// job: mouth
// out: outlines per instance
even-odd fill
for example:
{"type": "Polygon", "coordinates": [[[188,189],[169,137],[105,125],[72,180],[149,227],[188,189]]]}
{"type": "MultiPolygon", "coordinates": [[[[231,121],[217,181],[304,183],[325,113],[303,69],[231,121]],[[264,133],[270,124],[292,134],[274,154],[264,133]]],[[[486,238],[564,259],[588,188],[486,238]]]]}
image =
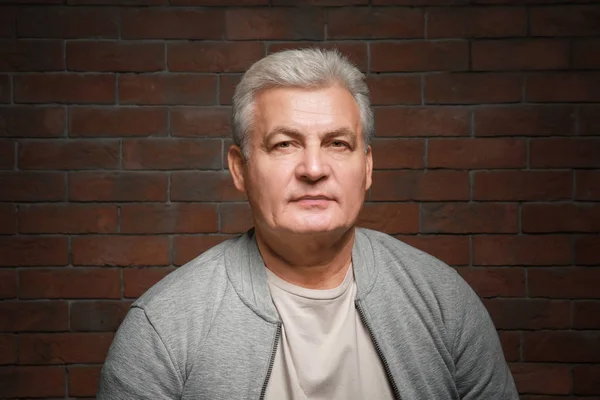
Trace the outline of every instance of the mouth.
{"type": "Polygon", "coordinates": [[[324,208],[328,206],[334,199],[330,197],[323,195],[307,195],[299,197],[293,199],[292,202],[297,204],[303,207],[312,208],[324,208]]]}

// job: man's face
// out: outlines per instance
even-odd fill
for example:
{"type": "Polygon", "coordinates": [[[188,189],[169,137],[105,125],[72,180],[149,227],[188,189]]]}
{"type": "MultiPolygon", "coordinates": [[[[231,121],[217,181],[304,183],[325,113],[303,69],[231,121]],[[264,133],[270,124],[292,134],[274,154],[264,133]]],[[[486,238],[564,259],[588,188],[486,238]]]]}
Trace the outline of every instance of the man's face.
{"type": "Polygon", "coordinates": [[[335,86],[320,89],[280,88],[268,89],[258,94],[255,99],[253,130],[249,142],[249,161],[243,164],[238,148],[234,148],[229,151],[230,166],[237,189],[247,193],[257,228],[284,233],[318,233],[347,230],[355,223],[364,199],[365,192],[371,185],[372,159],[370,146],[365,152],[358,106],[350,93],[345,89],[335,86]]]}

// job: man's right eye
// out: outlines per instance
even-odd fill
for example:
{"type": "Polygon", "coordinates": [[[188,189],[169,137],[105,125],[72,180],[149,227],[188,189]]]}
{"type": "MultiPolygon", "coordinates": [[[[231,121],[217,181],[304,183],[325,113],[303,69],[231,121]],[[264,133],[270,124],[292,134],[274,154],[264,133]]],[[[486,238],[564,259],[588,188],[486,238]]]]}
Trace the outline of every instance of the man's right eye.
{"type": "Polygon", "coordinates": [[[284,141],[286,142],[281,142],[276,144],[275,147],[278,148],[289,148],[291,144],[289,141],[284,141]]]}

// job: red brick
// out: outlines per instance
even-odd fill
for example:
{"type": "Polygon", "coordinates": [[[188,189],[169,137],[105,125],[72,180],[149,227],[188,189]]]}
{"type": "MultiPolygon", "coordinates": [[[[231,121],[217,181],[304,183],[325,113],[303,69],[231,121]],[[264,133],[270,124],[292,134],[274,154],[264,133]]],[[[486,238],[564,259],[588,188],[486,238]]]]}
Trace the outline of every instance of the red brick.
{"type": "Polygon", "coordinates": [[[478,108],[474,111],[475,129],[476,136],[556,136],[573,135],[575,132],[575,112],[573,108],[569,106],[520,106],[495,106],[478,108]]]}
{"type": "Polygon", "coordinates": [[[200,255],[202,253],[228,239],[234,237],[234,235],[202,235],[198,236],[176,236],[174,242],[174,265],[183,265],[200,255]]]}
{"type": "Polygon", "coordinates": [[[40,298],[78,299],[90,299],[94,298],[109,299],[118,299],[121,295],[121,277],[120,270],[109,268],[64,268],[60,269],[19,270],[20,299],[40,298]]]}
{"type": "Polygon", "coordinates": [[[566,365],[555,365],[541,364],[521,363],[510,365],[510,369],[513,375],[517,389],[521,393],[552,394],[569,394],[571,389],[571,376],[570,367],[566,365]]]}
{"type": "Polygon", "coordinates": [[[346,8],[332,8],[327,10],[327,38],[340,39],[391,38],[395,39],[402,38],[423,38],[425,33],[425,16],[422,9],[414,8],[375,8],[369,7],[363,8],[350,7],[346,8]]]}
{"type": "Polygon", "coordinates": [[[522,207],[522,231],[530,233],[574,232],[596,232],[600,231],[600,204],[524,204],[522,207]]]}
{"type": "Polygon", "coordinates": [[[10,103],[12,94],[11,93],[11,81],[8,75],[0,75],[0,103],[10,103]]]}
{"type": "Polygon", "coordinates": [[[534,297],[563,298],[600,298],[600,294],[597,283],[600,278],[600,269],[596,268],[587,268],[571,267],[569,268],[548,268],[532,269],[528,271],[528,276],[529,296],[534,297]]]}
{"type": "Polygon", "coordinates": [[[481,297],[487,298],[492,297],[524,297],[526,294],[525,270],[521,268],[516,268],[478,267],[476,268],[458,268],[457,271],[465,280],[477,293],[481,297]]]}
{"type": "Polygon", "coordinates": [[[174,270],[173,268],[167,267],[163,267],[159,268],[128,268],[123,271],[124,289],[124,297],[129,298],[136,298],[140,296],[161,279],[174,270]]]}
{"type": "Polygon", "coordinates": [[[590,36],[600,34],[600,7],[594,6],[580,6],[571,5],[567,6],[543,7],[537,7],[531,8],[530,13],[531,34],[535,36],[590,36]]]}
{"type": "Polygon", "coordinates": [[[527,154],[526,141],[519,139],[503,139],[430,139],[428,145],[427,156],[428,168],[435,168],[474,169],[493,168],[522,168],[526,166],[527,158],[527,154]]]}
{"type": "Polygon", "coordinates": [[[0,266],[62,266],[68,264],[68,253],[67,238],[58,236],[46,237],[35,236],[37,237],[15,236],[13,237],[0,237],[0,266]]]}
{"type": "Polygon", "coordinates": [[[229,172],[225,171],[197,171],[192,172],[176,172],[172,173],[171,182],[171,201],[206,201],[210,202],[217,201],[242,201],[246,200],[246,196],[235,188],[229,172]]]}
{"type": "Polygon", "coordinates": [[[102,172],[82,172],[69,174],[69,199],[73,201],[167,201],[167,175],[163,173],[131,172],[106,173],[102,172]]]}
{"type": "Polygon", "coordinates": [[[584,138],[573,139],[559,138],[552,138],[550,139],[534,139],[530,141],[530,166],[533,168],[596,168],[600,167],[600,139],[584,138]]]}
{"type": "Polygon", "coordinates": [[[100,377],[101,367],[99,366],[73,366],[69,368],[69,396],[95,396],[97,391],[100,377]]]}
{"type": "Polygon", "coordinates": [[[544,331],[542,332],[524,332],[523,351],[523,357],[525,361],[546,362],[600,362],[600,332],[570,331],[544,331]]]}
{"type": "MultiPolygon", "coordinates": [[[[17,279],[17,275],[15,270],[0,270],[0,299],[9,299],[18,297],[17,279]]],[[[0,358],[2,353],[0,350],[0,358]]],[[[1,363],[1,357],[0,359],[0,365],[1,363]]],[[[1,344],[0,347],[1,350],[1,344]]]]}
{"type": "Polygon", "coordinates": [[[112,75],[99,75],[89,74],[83,75],[72,73],[58,73],[54,74],[33,74],[14,76],[14,100],[18,103],[87,103],[110,104],[115,102],[115,77],[112,75]]]}
{"type": "Polygon", "coordinates": [[[600,200],[600,171],[584,170],[579,170],[575,172],[576,182],[575,199],[580,200],[600,200]]]}
{"type": "Polygon", "coordinates": [[[171,119],[171,133],[173,136],[188,137],[229,137],[231,132],[230,125],[231,111],[229,107],[211,107],[207,108],[189,107],[181,107],[179,108],[173,108],[170,115],[171,119]]]}
{"type": "Polygon", "coordinates": [[[418,201],[463,200],[468,200],[470,195],[470,189],[468,172],[464,171],[374,171],[373,176],[373,182],[371,200],[380,201],[403,201],[414,200],[418,201]]]}
{"type": "Polygon", "coordinates": [[[520,236],[486,235],[486,236],[473,236],[473,265],[495,265],[499,266],[512,265],[567,265],[571,263],[571,244],[569,238],[565,236],[552,236],[548,235],[540,236],[520,236]]]}
{"type": "Polygon", "coordinates": [[[216,103],[217,91],[217,81],[215,76],[209,75],[193,75],[185,74],[133,75],[129,74],[119,76],[119,99],[122,104],[179,105],[212,105],[216,103]]]}
{"type": "Polygon", "coordinates": [[[470,122],[469,111],[462,107],[386,107],[382,108],[375,108],[376,136],[465,136],[469,134],[470,126],[470,122]]]}
{"type": "Polygon", "coordinates": [[[21,143],[20,148],[19,167],[22,169],[56,169],[67,170],[90,169],[114,169],[119,167],[119,142],[115,140],[111,141],[83,140],[71,141],[72,140],[62,141],[55,140],[51,141],[43,140],[45,141],[25,142],[21,143]]]}
{"type": "Polygon", "coordinates": [[[411,104],[421,104],[421,81],[420,77],[414,76],[382,75],[371,75],[367,77],[367,83],[369,87],[371,103],[373,105],[388,105],[411,104]]]}
{"type": "Polygon", "coordinates": [[[530,201],[537,200],[546,201],[570,199],[572,190],[572,173],[569,171],[478,171],[474,173],[473,188],[473,200],[488,201],[530,201]]]}
{"type": "Polygon", "coordinates": [[[521,77],[512,74],[490,73],[471,74],[465,73],[456,73],[452,74],[444,74],[430,75],[425,78],[425,101],[430,104],[466,104],[489,103],[502,103],[517,102],[521,101],[522,93],[522,86],[521,77]]]}
{"type": "Polygon", "coordinates": [[[427,253],[436,257],[450,265],[465,265],[469,264],[470,252],[469,238],[467,236],[447,235],[396,235],[395,237],[402,241],[427,253]]]}
{"type": "Polygon", "coordinates": [[[184,169],[219,169],[222,167],[221,150],[221,140],[176,139],[171,138],[167,139],[140,139],[123,141],[123,169],[163,169],[167,170],[184,169]]]}
{"type": "Polygon", "coordinates": [[[123,38],[128,39],[211,39],[217,40],[222,38],[223,26],[223,14],[222,10],[167,8],[146,8],[126,9],[121,12],[121,33],[123,38]]]}
{"type": "Polygon", "coordinates": [[[445,38],[454,37],[458,38],[473,37],[504,37],[525,36],[527,33],[527,12],[525,8],[491,7],[450,7],[446,8],[433,8],[429,10],[428,15],[427,29],[429,38],[445,38]]]}
{"type": "Polygon", "coordinates": [[[70,329],[74,331],[94,331],[115,332],[123,320],[131,304],[129,301],[78,301],[71,303],[70,314],[70,329]]]}
{"type": "Polygon", "coordinates": [[[573,329],[593,329],[597,330],[600,329],[600,301],[575,301],[573,304],[573,329]]]}
{"type": "Polygon", "coordinates": [[[170,243],[168,237],[160,236],[80,236],[72,238],[72,256],[74,265],[103,266],[160,266],[170,264],[170,243]]]}
{"type": "Polygon", "coordinates": [[[520,357],[520,332],[502,331],[498,332],[499,337],[504,353],[505,358],[507,362],[518,361],[520,357]]]}
{"type": "Polygon", "coordinates": [[[63,7],[37,7],[21,9],[18,15],[17,31],[19,36],[24,37],[53,38],[66,38],[70,39],[83,38],[115,38],[119,36],[118,15],[115,9],[90,7],[81,8],[63,7]]]}
{"type": "Polygon", "coordinates": [[[580,395],[596,395],[600,394],[600,379],[597,378],[600,376],[600,365],[580,365],[573,368],[573,393],[580,395]]]}
{"type": "Polygon", "coordinates": [[[419,206],[415,203],[393,203],[389,204],[375,203],[365,203],[361,211],[357,223],[358,226],[383,232],[390,234],[400,234],[417,233],[419,230],[419,206]]]}
{"type": "Polygon", "coordinates": [[[425,152],[425,141],[421,139],[381,139],[377,138],[371,142],[375,169],[388,169],[403,168],[420,169],[424,168],[425,152]]]}
{"type": "Polygon", "coordinates": [[[0,139],[0,170],[4,169],[5,170],[11,170],[15,169],[15,142],[11,140],[6,140],[0,139]]]}
{"type": "Polygon", "coordinates": [[[0,172],[0,186],[2,189],[0,192],[0,200],[5,201],[59,201],[65,199],[65,179],[64,174],[59,173],[31,172],[0,172]]]}
{"type": "Polygon", "coordinates": [[[534,329],[568,329],[570,326],[570,301],[558,301],[535,299],[492,299],[483,301],[497,329],[525,329],[529,330],[534,329]]]}
{"type": "Polygon", "coordinates": [[[15,207],[10,204],[0,204],[0,234],[14,234],[17,232],[16,217],[15,207]]]}
{"type": "Polygon", "coordinates": [[[566,69],[569,67],[569,42],[564,40],[528,39],[526,40],[499,40],[481,41],[473,42],[471,46],[471,60],[472,70],[487,71],[566,69]]]}
{"type": "Polygon", "coordinates": [[[121,233],[197,233],[216,232],[218,229],[218,221],[217,206],[212,204],[199,204],[174,203],[170,204],[133,204],[121,206],[121,233]]]}
{"type": "Polygon", "coordinates": [[[51,71],[64,70],[64,64],[63,45],[61,41],[47,40],[43,41],[31,40],[0,40],[0,71],[51,71]]]}
{"type": "Polygon", "coordinates": [[[166,136],[168,128],[168,113],[166,108],[152,107],[113,107],[105,108],[83,107],[74,107],[70,109],[69,120],[69,130],[70,136],[103,137],[144,136],[166,136]]]}
{"type": "Polygon", "coordinates": [[[514,204],[468,203],[445,203],[430,203],[421,205],[421,232],[426,233],[516,233],[518,230],[518,206],[514,204]]]}
{"type": "Polygon", "coordinates": [[[538,73],[527,76],[527,80],[525,96],[528,102],[596,102],[600,101],[600,72],[583,72],[579,71],[577,72],[556,72],[538,73]]]}
{"type": "Polygon", "coordinates": [[[19,349],[19,364],[61,364],[84,363],[103,363],[114,335],[111,333],[57,333],[55,334],[23,334],[19,335],[18,343],[19,349]]]}
{"type": "Polygon", "coordinates": [[[19,229],[21,233],[112,233],[117,232],[118,221],[117,220],[117,207],[113,205],[93,205],[71,204],[53,204],[49,205],[25,205],[20,207],[19,214],[19,229]]]}
{"type": "Polygon", "coordinates": [[[245,72],[255,62],[264,57],[265,53],[264,45],[259,42],[178,42],[169,44],[167,60],[169,71],[176,72],[245,72]]]}
{"type": "Polygon", "coordinates": [[[577,40],[572,42],[572,53],[571,66],[575,69],[600,69],[600,39],[596,38],[589,39],[585,39],[577,40]]]}
{"type": "Polygon", "coordinates": [[[157,71],[161,71],[165,69],[165,52],[163,43],[144,43],[124,41],[104,42],[83,41],[67,42],[66,54],[67,66],[69,70],[74,71],[126,72],[157,71]]]}
{"type": "Polygon", "coordinates": [[[368,69],[368,53],[367,44],[363,42],[328,41],[326,42],[296,41],[292,42],[283,42],[269,43],[267,52],[272,53],[290,49],[297,49],[311,47],[331,50],[336,49],[349,59],[359,70],[366,72],[368,69]]]}
{"type": "Polygon", "coordinates": [[[239,82],[241,78],[241,74],[237,74],[227,75],[221,74],[219,77],[219,104],[224,105],[232,105],[232,99],[235,88],[239,82]]]}
{"type": "Polygon", "coordinates": [[[600,135],[600,105],[583,105],[579,107],[579,129],[581,135],[600,135]]]}
{"type": "Polygon", "coordinates": [[[63,301],[49,301],[35,302],[15,301],[7,302],[5,301],[0,303],[0,314],[4,316],[0,321],[0,331],[7,332],[40,332],[63,331],[68,330],[68,303],[63,301]]]}
{"type": "Polygon", "coordinates": [[[253,222],[252,213],[248,203],[227,203],[219,205],[220,225],[220,233],[244,233],[253,226],[253,222]]]}
{"type": "MultiPolygon", "coordinates": [[[[16,336],[11,334],[0,334],[0,365],[11,364],[15,364],[17,359],[16,354],[16,336]]],[[[2,372],[0,372],[0,377],[2,376],[2,372]]],[[[0,371],[2,371],[1,367],[0,371]]]]}
{"type": "Polygon", "coordinates": [[[319,8],[270,8],[248,9],[226,9],[225,14],[225,36],[227,40],[251,40],[255,39],[274,40],[322,40],[324,36],[324,19],[323,10],[319,8]]]}
{"type": "Polygon", "coordinates": [[[15,142],[11,140],[6,140],[0,139],[0,170],[4,169],[7,170],[13,170],[15,167],[15,142]]]}
{"type": "Polygon", "coordinates": [[[9,366],[0,368],[0,381],[4,383],[0,391],[0,395],[4,398],[11,398],[50,397],[64,397],[66,393],[65,382],[66,372],[63,367],[51,366],[32,366],[22,367],[9,366]]]}
{"type": "Polygon", "coordinates": [[[600,264],[600,253],[597,251],[600,247],[600,235],[590,235],[588,236],[580,236],[575,239],[575,263],[579,265],[593,265],[600,264]]]}
{"type": "Polygon", "coordinates": [[[11,7],[2,7],[0,14],[0,37],[14,37],[15,35],[16,27],[15,23],[16,9],[11,7]]]}
{"type": "Polygon", "coordinates": [[[0,136],[11,137],[57,137],[64,136],[65,128],[65,108],[61,107],[14,106],[12,107],[0,108],[0,136]]]}
{"type": "Polygon", "coordinates": [[[469,59],[469,51],[467,41],[420,41],[398,42],[386,42],[372,43],[370,47],[371,53],[371,71],[376,72],[453,71],[460,71],[468,69],[469,59]]]}

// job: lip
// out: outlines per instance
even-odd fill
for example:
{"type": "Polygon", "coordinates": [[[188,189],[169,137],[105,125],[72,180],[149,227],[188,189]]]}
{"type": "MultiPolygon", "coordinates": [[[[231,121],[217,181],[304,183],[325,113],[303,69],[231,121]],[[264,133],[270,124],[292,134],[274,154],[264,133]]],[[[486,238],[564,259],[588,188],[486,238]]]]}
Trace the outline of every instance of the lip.
{"type": "Polygon", "coordinates": [[[323,195],[307,195],[299,197],[293,199],[292,201],[296,202],[313,201],[330,201],[334,200],[330,197],[323,195]]]}

